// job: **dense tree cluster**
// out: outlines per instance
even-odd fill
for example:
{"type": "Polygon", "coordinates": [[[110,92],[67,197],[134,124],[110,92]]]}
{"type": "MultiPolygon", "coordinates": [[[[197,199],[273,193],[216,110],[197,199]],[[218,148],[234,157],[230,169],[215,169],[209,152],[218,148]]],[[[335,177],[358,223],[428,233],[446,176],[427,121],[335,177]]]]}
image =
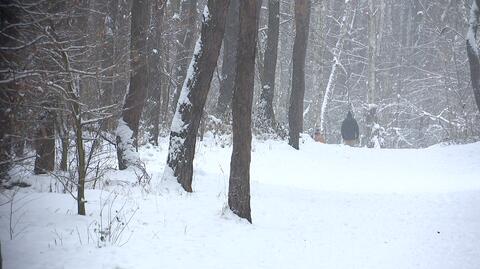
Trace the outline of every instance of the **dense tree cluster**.
{"type": "Polygon", "coordinates": [[[340,125],[348,111],[352,111],[359,122],[362,146],[395,148],[424,147],[442,142],[465,142],[478,140],[480,133],[480,68],[476,34],[479,14],[478,1],[376,0],[323,1],[311,0],[282,1],[278,0],[100,0],[60,0],[56,1],[0,0],[0,176],[6,185],[12,164],[31,161],[37,174],[65,171],[58,178],[78,202],[78,214],[85,214],[84,189],[94,186],[101,169],[102,155],[116,150],[119,169],[143,166],[137,155],[138,147],[147,143],[158,145],[159,137],[170,135],[169,152],[164,178],[177,180],[186,191],[191,192],[196,141],[207,131],[231,136],[233,147],[230,176],[229,205],[233,212],[251,221],[249,198],[249,172],[252,132],[260,138],[285,139],[294,148],[301,149],[301,135],[319,128],[324,143],[341,143],[340,125]]]}

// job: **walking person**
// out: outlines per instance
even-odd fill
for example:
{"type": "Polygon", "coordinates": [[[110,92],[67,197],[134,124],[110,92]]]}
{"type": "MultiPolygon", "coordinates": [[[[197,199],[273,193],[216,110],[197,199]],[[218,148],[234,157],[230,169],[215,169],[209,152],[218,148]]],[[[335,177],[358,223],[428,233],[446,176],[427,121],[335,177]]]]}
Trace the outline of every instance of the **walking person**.
{"type": "Polygon", "coordinates": [[[358,140],[359,136],[359,127],[356,120],[354,119],[351,111],[348,111],[346,119],[342,122],[341,129],[341,133],[343,140],[344,144],[350,146],[354,146],[358,140]]]}

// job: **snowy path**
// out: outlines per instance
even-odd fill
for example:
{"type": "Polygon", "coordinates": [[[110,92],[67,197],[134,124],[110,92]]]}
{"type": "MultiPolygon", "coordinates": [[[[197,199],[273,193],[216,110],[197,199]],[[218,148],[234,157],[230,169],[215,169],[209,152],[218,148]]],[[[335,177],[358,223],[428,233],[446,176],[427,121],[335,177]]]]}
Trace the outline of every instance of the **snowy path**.
{"type": "MultiPolygon", "coordinates": [[[[142,149],[142,157],[152,174],[157,194],[142,194],[139,188],[111,187],[111,192],[121,193],[115,206],[121,206],[126,199],[125,214],[139,208],[120,241],[129,241],[123,246],[96,247],[92,222],[97,219],[100,206],[109,192],[87,191],[89,217],[74,216],[76,206],[69,195],[30,191],[17,194],[20,220],[17,228],[26,227],[14,240],[9,240],[8,227],[8,206],[0,206],[2,251],[6,268],[188,268],[458,268],[480,268],[480,143],[461,146],[437,147],[421,150],[374,150],[351,148],[335,145],[318,145],[307,139],[301,151],[297,152],[280,142],[255,143],[252,164],[252,208],[253,226],[223,211],[226,200],[230,149],[213,146],[210,140],[199,145],[195,167],[194,194],[179,193],[177,184],[158,182],[163,170],[166,144],[158,149],[142,149]]],[[[117,172],[111,175],[120,180],[126,179],[130,174],[117,172]]]]}

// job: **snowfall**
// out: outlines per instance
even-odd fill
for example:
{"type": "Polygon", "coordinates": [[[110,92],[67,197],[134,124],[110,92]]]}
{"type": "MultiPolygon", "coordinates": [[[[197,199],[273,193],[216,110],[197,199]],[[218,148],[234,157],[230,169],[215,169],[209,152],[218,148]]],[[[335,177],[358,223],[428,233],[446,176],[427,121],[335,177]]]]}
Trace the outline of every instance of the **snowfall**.
{"type": "Polygon", "coordinates": [[[137,185],[136,170],[109,171],[104,181],[86,192],[87,216],[76,216],[76,204],[70,194],[59,191],[61,187],[51,175],[35,176],[27,171],[16,173],[17,179],[27,181],[32,187],[3,191],[0,202],[0,235],[3,260],[5,269],[42,268],[109,268],[116,269],[159,268],[380,268],[427,268],[480,269],[480,142],[466,145],[438,145],[424,149],[372,149],[314,143],[308,136],[303,136],[300,151],[294,150],[283,141],[253,141],[251,171],[251,202],[253,225],[239,218],[228,210],[227,201],[231,147],[210,135],[197,144],[192,194],[183,192],[177,183],[162,180],[169,140],[163,138],[160,146],[142,146],[140,155],[151,178],[150,185],[137,185]]]}

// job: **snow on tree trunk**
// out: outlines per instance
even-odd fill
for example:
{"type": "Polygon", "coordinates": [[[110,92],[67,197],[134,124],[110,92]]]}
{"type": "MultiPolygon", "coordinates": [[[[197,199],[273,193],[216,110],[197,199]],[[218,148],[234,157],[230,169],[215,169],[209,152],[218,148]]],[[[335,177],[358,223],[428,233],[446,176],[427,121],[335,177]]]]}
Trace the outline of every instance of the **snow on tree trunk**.
{"type": "Polygon", "coordinates": [[[469,23],[469,28],[468,28],[466,44],[468,58],[470,66],[470,70],[471,80],[472,86],[477,107],[480,112],[480,56],[478,51],[477,42],[477,32],[479,20],[480,12],[479,8],[480,6],[480,0],[474,0],[471,7],[469,23]]]}
{"type": "Polygon", "coordinates": [[[183,84],[180,84],[186,79],[188,65],[191,59],[192,50],[194,45],[194,35],[196,31],[197,4],[197,0],[182,0],[181,3],[180,19],[181,19],[176,37],[175,47],[178,47],[175,62],[177,63],[176,70],[176,76],[177,86],[175,89],[173,104],[172,108],[175,108],[180,96],[183,84]]]}
{"type": "Polygon", "coordinates": [[[323,99],[320,116],[320,132],[322,136],[323,142],[326,142],[327,137],[326,133],[327,127],[326,128],[327,122],[327,114],[328,104],[333,95],[334,85],[334,84],[336,77],[337,68],[340,63],[339,62],[339,58],[338,58],[340,55],[336,56],[334,56],[334,62],[332,66],[329,78],[323,99]]]}
{"type": "Polygon", "coordinates": [[[193,161],[194,157],[197,133],[211,82],[218,58],[224,32],[228,1],[222,0],[209,0],[202,15],[202,24],[201,35],[196,44],[192,60],[188,69],[187,73],[172,122],[167,163],[164,174],[164,179],[169,179],[173,178],[177,180],[187,192],[192,192],[193,161]]]}
{"type": "Polygon", "coordinates": [[[250,204],[250,174],[251,146],[252,134],[251,130],[252,116],[252,107],[254,87],[255,57],[257,36],[258,20],[258,15],[257,10],[259,7],[256,0],[242,0],[240,4],[240,28],[237,61],[237,70],[232,105],[233,127],[233,147],[230,168],[228,203],[231,210],[240,217],[252,222],[250,204]]]}
{"type": "Polygon", "coordinates": [[[124,170],[129,166],[136,163],[139,158],[131,152],[136,152],[138,131],[140,119],[147,94],[147,62],[146,39],[150,18],[148,0],[134,0],[132,7],[131,30],[131,49],[130,53],[131,65],[131,71],[129,88],[126,96],[122,112],[122,118],[119,120],[116,134],[117,136],[117,153],[119,169],[124,170]]]}
{"type": "Polygon", "coordinates": [[[227,14],[228,19],[226,22],[223,43],[223,51],[222,72],[220,84],[219,95],[216,107],[216,112],[217,116],[224,120],[227,118],[228,110],[232,101],[233,90],[236,71],[236,60],[239,29],[239,4],[240,0],[231,0],[230,3],[227,14]]]}
{"type": "Polygon", "coordinates": [[[293,64],[292,81],[292,89],[290,99],[290,104],[288,113],[289,131],[289,145],[296,149],[299,149],[299,142],[300,134],[303,130],[303,106],[305,90],[305,63],[309,29],[310,13],[310,8],[311,4],[310,0],[296,0],[295,3],[295,30],[296,28],[292,59],[293,64]]]}
{"type": "Polygon", "coordinates": [[[275,119],[273,107],[273,103],[275,88],[275,74],[277,62],[278,45],[279,37],[280,0],[269,0],[268,5],[268,35],[264,58],[264,66],[263,73],[262,90],[259,103],[258,122],[259,128],[265,131],[271,128],[275,128],[275,119]]]}

